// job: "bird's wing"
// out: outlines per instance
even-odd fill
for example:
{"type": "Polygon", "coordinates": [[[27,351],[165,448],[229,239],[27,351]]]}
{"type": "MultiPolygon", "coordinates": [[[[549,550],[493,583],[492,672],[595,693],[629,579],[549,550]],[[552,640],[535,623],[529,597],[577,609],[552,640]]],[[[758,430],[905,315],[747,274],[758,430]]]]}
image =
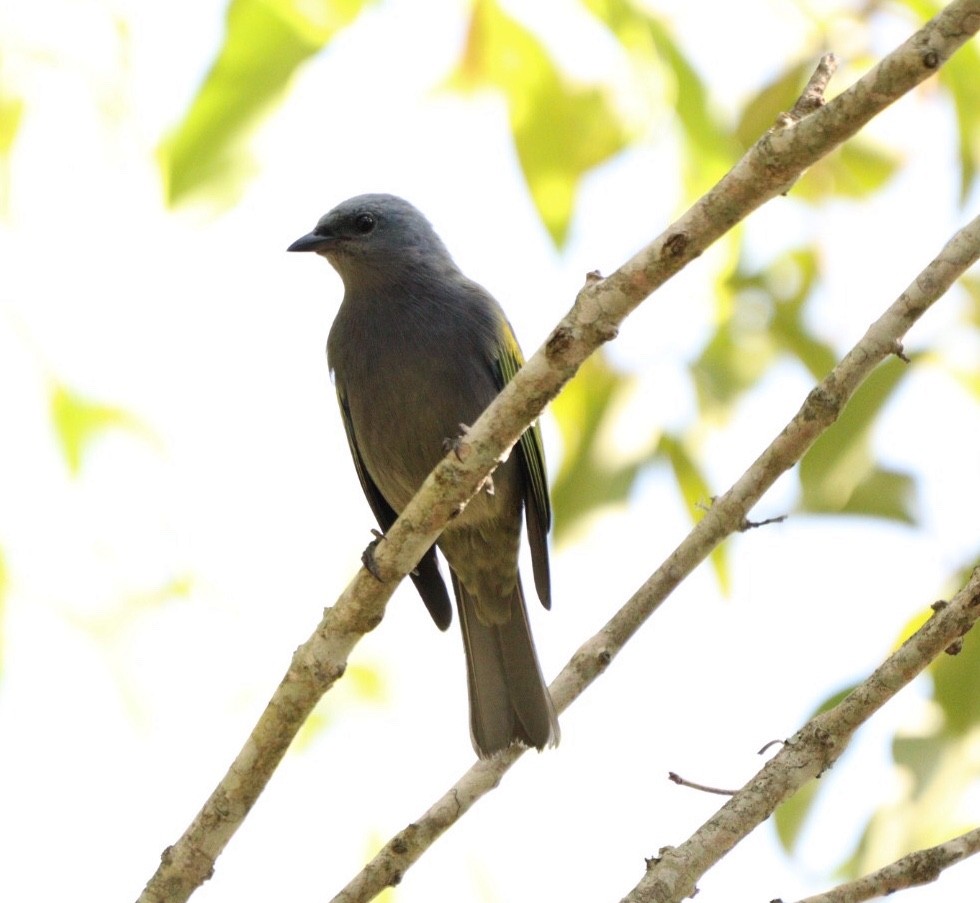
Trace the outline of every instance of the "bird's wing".
{"type": "MultiPolygon", "coordinates": [[[[522,435],[517,446],[517,451],[526,487],[525,496],[525,514],[531,551],[534,580],[537,593],[543,606],[550,609],[550,571],[547,541],[547,536],[551,523],[551,510],[547,482],[543,443],[539,426],[535,421],[522,435]]],[[[502,338],[497,345],[497,364],[500,389],[507,384],[524,364],[524,358],[509,323],[504,318],[502,338]]]]}
{"type": "MultiPolygon", "coordinates": [[[[445,584],[439,569],[434,545],[421,559],[410,575],[426,607],[437,626],[442,630],[447,629],[452,620],[452,607],[445,584]]],[[[358,446],[348,403],[338,386],[337,394],[343,422],[351,454],[362,489],[382,531],[387,532],[398,516],[386,500],[367,470],[358,446]]]]}

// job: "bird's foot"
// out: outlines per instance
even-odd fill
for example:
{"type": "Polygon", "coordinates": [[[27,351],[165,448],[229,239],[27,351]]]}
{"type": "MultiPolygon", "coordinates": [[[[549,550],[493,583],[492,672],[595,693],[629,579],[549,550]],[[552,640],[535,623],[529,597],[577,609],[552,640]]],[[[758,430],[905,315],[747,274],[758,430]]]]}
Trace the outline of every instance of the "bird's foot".
{"type": "Polygon", "coordinates": [[[375,550],[378,545],[384,538],[384,534],[375,529],[371,531],[375,538],[370,542],[363,552],[361,558],[362,563],[367,571],[379,582],[383,582],[381,574],[374,557],[375,550]]]}
{"type": "MultiPolygon", "coordinates": [[[[464,440],[470,428],[467,424],[459,423],[460,435],[454,438],[447,438],[443,440],[443,451],[447,454],[452,452],[461,463],[465,461],[471,450],[471,446],[464,440]]],[[[477,494],[482,491],[491,496],[495,494],[494,486],[492,475],[487,475],[477,490],[477,494]]]]}
{"type": "Polygon", "coordinates": [[[454,453],[457,459],[462,463],[468,456],[470,451],[470,447],[465,441],[465,437],[469,431],[469,426],[460,422],[458,426],[460,430],[460,435],[455,437],[444,439],[442,445],[444,453],[454,453]]]}

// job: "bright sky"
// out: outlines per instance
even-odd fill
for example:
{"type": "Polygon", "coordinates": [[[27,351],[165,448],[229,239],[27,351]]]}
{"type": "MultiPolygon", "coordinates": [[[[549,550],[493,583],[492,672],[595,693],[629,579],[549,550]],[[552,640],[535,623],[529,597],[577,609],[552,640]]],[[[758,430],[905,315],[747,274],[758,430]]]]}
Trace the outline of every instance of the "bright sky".
{"type": "MultiPolygon", "coordinates": [[[[350,464],[322,350],[342,289],[327,265],[283,251],[331,205],[363,190],[395,191],[426,212],[464,270],[500,297],[529,354],[569,306],[587,270],[610,271],[677,214],[676,152],[665,124],[655,124],[648,142],[586,181],[569,250],[557,256],[534,214],[517,169],[500,101],[465,101],[434,91],[452,64],[465,6],[454,1],[384,3],[306,69],[255,145],[260,173],[237,208],[218,218],[164,212],[151,147],[186,105],[221,36],[223,2],[121,3],[42,1],[0,7],[0,61],[30,101],[0,219],[0,422],[4,423],[0,539],[9,571],[0,690],[0,899],[133,899],[230,763],[299,645],[357,567],[373,523],[350,464]],[[80,479],[70,479],[53,440],[46,404],[49,379],[136,414],[151,438],[116,432],[93,448],[80,479]],[[155,590],[188,576],[188,597],[151,605],[155,590]]],[[[713,786],[740,786],[762,765],[754,750],[792,733],[817,703],[877,665],[911,616],[943,592],[945,579],[975,551],[980,449],[975,403],[941,368],[922,368],[881,420],[875,443],[885,463],[918,473],[922,527],[803,517],[731,541],[734,593],[723,599],[707,568],[691,577],[583,699],[563,717],[560,749],[525,760],[405,877],[397,900],[617,900],[640,879],[644,857],[684,840],[720,803],[666,781],[669,769],[713,786]]],[[[472,763],[458,627],[440,636],[409,585],[395,595],[382,626],[358,646],[353,661],[381,672],[384,699],[367,703],[340,685],[322,708],[330,726],[288,757],[195,901],[324,900],[341,887],[375,845],[419,815],[472,763]]],[[[948,112],[923,91],[882,118],[874,134],[899,146],[909,166],[893,188],[867,206],[830,206],[812,218],[791,201],[775,201],[753,218],[747,238],[757,256],[818,237],[829,279],[813,323],[840,349],[849,347],[972,211],[955,211],[948,112]]],[[[788,861],[764,825],[701,882],[701,900],[796,899],[830,885],[826,875],[850,850],[868,815],[898,793],[887,744],[897,729],[924,724],[923,689],[909,689],[884,710],[826,780],[830,787],[798,860],[788,861]]],[[[546,675],[554,675],[682,538],[690,526],[669,475],[658,471],[646,478],[629,507],[602,515],[554,553],[554,611],[531,613],[546,675]]],[[[688,420],[694,400],[683,370],[710,328],[710,277],[721,250],[705,255],[628,321],[611,353],[640,380],[616,443],[644,442],[654,427],[688,420]]],[[[681,42],[732,103],[795,55],[819,53],[799,37],[808,18],[795,3],[711,4],[712,35],[700,28],[708,3],[674,4],[681,42]],[[740,28],[742,15],[768,27],[740,28]]],[[[784,366],[704,445],[714,488],[725,489],[796,411],[811,383],[798,367],[784,366]]],[[[581,20],[554,51],[579,75],[601,78],[621,63],[581,20]]],[[[910,334],[912,349],[934,341],[965,360],[977,351],[957,334],[958,301],[947,299],[910,334]]],[[[931,887],[904,894],[907,903],[971,898],[980,866],[968,862],[931,887]]],[[[793,508],[796,477],[784,478],[758,508],[760,518],[793,508]]],[[[883,52],[909,33],[898,25],[875,34],[883,52]]],[[[980,798],[965,796],[963,824],[977,823],[980,798]]],[[[852,36],[842,27],[830,43],[845,59],[852,36]]],[[[838,91],[855,75],[844,66],[838,91]]]]}

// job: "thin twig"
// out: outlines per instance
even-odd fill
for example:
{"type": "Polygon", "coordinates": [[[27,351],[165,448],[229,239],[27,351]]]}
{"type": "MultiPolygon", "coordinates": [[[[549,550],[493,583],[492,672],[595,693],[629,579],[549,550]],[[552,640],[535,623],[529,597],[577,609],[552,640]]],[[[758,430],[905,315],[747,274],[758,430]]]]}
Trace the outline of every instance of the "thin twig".
{"type": "Polygon", "coordinates": [[[738,791],[713,787],[697,783],[684,778],[671,770],[668,774],[669,780],[676,784],[693,789],[712,794],[728,796],[732,796],[738,791]]]}
{"type": "Polygon", "coordinates": [[[778,127],[785,127],[801,120],[814,112],[826,103],[825,92],[833,75],[837,68],[837,60],[833,54],[826,54],[821,59],[818,65],[800,96],[790,111],[781,115],[777,122],[778,127]]]}

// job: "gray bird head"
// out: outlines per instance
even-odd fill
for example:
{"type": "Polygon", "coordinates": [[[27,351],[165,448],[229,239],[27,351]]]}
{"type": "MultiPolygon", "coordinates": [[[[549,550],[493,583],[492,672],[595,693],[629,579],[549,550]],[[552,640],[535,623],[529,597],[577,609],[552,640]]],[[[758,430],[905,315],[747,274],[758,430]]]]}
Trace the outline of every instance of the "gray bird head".
{"type": "Polygon", "coordinates": [[[326,258],[341,276],[344,281],[396,276],[399,270],[408,269],[415,270],[434,266],[455,268],[447,250],[426,219],[414,206],[399,197],[387,194],[364,194],[345,201],[320,218],[314,230],[289,245],[288,251],[312,251],[326,258]]]}

